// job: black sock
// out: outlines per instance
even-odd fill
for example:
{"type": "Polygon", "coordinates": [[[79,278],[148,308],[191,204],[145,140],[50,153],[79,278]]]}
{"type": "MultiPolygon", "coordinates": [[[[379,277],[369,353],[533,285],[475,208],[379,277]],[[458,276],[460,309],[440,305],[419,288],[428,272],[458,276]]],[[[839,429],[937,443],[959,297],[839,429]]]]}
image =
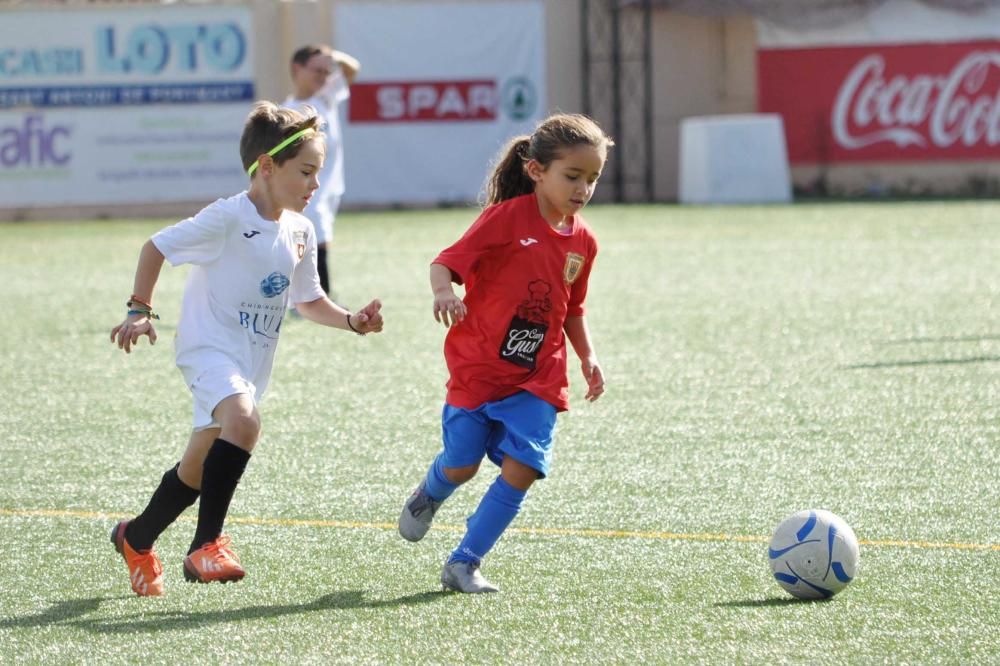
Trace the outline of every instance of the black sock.
{"type": "Polygon", "coordinates": [[[164,530],[179,517],[181,513],[195,502],[199,494],[198,490],[190,487],[181,481],[177,472],[178,464],[164,474],[158,487],[154,492],[146,508],[141,514],[127,525],[125,537],[131,547],[138,551],[150,549],[155,541],[164,530]]]}
{"type": "Polygon", "coordinates": [[[245,469],[250,457],[250,453],[239,447],[218,437],[211,447],[205,459],[204,463],[198,521],[195,535],[189,553],[218,538],[221,534],[225,518],[236,487],[245,469]]]}
{"type": "Polygon", "coordinates": [[[329,294],[330,292],[329,278],[327,262],[327,250],[323,247],[317,247],[317,268],[322,289],[324,293],[329,294]]]}

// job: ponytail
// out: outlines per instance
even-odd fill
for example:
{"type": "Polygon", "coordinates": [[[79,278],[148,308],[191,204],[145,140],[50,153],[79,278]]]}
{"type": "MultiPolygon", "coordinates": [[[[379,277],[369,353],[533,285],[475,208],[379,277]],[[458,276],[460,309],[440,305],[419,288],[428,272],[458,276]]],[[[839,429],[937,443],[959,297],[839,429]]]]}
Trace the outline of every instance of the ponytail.
{"type": "Polygon", "coordinates": [[[487,181],[484,206],[489,206],[518,196],[533,193],[535,184],[525,171],[524,166],[529,159],[529,154],[531,139],[531,135],[522,135],[511,139],[501,152],[492,172],[487,181]]]}
{"type": "Polygon", "coordinates": [[[534,193],[536,183],[526,174],[525,165],[531,160],[537,161],[544,169],[561,156],[561,151],[581,145],[588,145],[600,151],[606,158],[607,150],[615,144],[593,120],[583,115],[558,113],[550,116],[540,123],[531,135],[518,136],[510,140],[501,152],[486,182],[484,208],[522,195],[534,193]]]}

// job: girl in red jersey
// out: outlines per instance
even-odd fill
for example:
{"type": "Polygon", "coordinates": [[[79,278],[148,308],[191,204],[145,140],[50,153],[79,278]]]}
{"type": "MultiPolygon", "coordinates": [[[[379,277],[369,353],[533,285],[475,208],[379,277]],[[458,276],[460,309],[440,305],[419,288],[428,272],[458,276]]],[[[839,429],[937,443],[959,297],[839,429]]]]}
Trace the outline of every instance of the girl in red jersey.
{"type": "Polygon", "coordinates": [[[436,511],[457,487],[474,477],[485,455],[502,470],[467,523],[467,533],[445,563],[441,577],[444,588],[469,593],[498,591],[480,573],[479,564],[517,514],[532,482],[547,476],[557,412],[568,410],[567,338],[580,360],[589,402],[604,393],[604,377],[597,360],[584,314],[584,301],[597,247],[593,232],[578,213],[591,198],[613,142],[593,120],[581,115],[555,114],[543,121],[530,136],[518,136],[508,144],[488,181],[486,208],[461,238],[434,258],[430,271],[435,319],[449,327],[444,352],[450,375],[442,418],[443,446],[424,479],[405,503],[399,522],[400,534],[409,541],[419,541],[427,532],[436,511]],[[466,286],[464,300],[455,294],[452,282],[466,286]]]}

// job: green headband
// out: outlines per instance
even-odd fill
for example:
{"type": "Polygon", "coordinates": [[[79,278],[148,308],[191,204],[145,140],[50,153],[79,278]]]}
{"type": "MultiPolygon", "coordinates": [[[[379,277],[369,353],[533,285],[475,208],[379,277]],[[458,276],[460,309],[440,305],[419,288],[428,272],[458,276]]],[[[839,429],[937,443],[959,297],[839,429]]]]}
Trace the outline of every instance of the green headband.
{"type": "MultiPolygon", "coordinates": [[[[298,132],[288,137],[275,147],[267,152],[267,156],[273,156],[292,143],[301,137],[311,132],[315,132],[315,128],[309,127],[298,132]]],[[[259,167],[259,158],[247,170],[248,176],[252,177],[253,173],[259,167]]]]}

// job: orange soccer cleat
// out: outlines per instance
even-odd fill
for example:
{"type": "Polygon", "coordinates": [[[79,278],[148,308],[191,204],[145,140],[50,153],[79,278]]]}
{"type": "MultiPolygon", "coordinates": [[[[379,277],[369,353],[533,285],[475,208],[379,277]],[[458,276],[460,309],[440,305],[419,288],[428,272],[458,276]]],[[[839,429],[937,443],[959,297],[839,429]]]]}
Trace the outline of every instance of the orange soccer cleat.
{"type": "Polygon", "coordinates": [[[245,575],[245,571],[240,564],[239,559],[229,547],[230,543],[229,537],[223,535],[211,542],[207,543],[187,556],[184,561],[184,574],[187,581],[205,583],[217,581],[222,583],[241,580],[245,575]]]}
{"type": "Polygon", "coordinates": [[[128,543],[125,538],[125,531],[129,521],[120,521],[113,529],[111,533],[111,541],[114,545],[117,552],[122,555],[129,569],[131,587],[138,596],[158,596],[163,594],[163,567],[158,557],[152,548],[142,551],[136,551],[128,543]]]}

